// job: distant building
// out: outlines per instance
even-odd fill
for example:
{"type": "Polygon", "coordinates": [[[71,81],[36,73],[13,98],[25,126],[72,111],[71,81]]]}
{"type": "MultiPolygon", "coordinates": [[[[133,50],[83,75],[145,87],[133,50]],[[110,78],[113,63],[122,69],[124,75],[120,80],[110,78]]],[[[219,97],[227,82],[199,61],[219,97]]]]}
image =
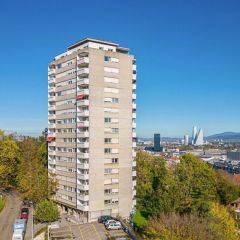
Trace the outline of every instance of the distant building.
{"type": "Polygon", "coordinates": [[[184,145],[188,145],[189,143],[189,136],[188,135],[184,135],[184,145]]]}
{"type": "Polygon", "coordinates": [[[161,139],[160,134],[154,134],[154,151],[156,152],[160,152],[161,150],[161,139]]]}
{"type": "Polygon", "coordinates": [[[203,137],[203,132],[202,128],[198,130],[196,126],[193,127],[192,141],[192,145],[199,146],[203,145],[204,144],[203,137]]]}
{"type": "Polygon", "coordinates": [[[227,153],[227,159],[240,161],[240,151],[230,151],[228,152],[227,153]]]}

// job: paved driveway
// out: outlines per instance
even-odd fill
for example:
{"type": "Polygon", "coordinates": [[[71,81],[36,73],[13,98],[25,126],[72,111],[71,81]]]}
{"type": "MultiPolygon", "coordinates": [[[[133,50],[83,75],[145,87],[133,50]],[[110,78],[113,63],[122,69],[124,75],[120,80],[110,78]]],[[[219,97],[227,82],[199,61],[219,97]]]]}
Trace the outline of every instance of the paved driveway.
{"type": "Polygon", "coordinates": [[[7,193],[3,193],[3,195],[5,195],[7,200],[6,205],[2,212],[0,214],[0,239],[4,240],[8,240],[12,239],[13,229],[13,224],[16,218],[17,219],[19,216],[21,204],[21,201],[19,195],[15,192],[9,192],[7,193]]]}
{"type": "Polygon", "coordinates": [[[67,224],[66,226],[51,230],[51,234],[52,238],[50,240],[54,239],[83,240],[106,240],[111,236],[119,237],[122,236],[126,236],[126,235],[123,230],[119,230],[107,231],[104,226],[104,225],[97,222],[93,222],[95,223],[79,224],[80,225],[74,224],[67,224]]]}

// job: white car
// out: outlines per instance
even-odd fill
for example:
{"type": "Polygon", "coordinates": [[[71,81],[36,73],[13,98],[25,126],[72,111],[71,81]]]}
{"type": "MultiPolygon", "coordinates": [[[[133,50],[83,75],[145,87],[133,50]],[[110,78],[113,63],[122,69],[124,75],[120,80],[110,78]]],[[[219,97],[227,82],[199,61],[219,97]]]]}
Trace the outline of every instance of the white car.
{"type": "Polygon", "coordinates": [[[108,225],[106,225],[106,228],[109,230],[117,230],[122,229],[122,226],[120,222],[114,222],[116,223],[111,223],[108,225]]]}
{"type": "Polygon", "coordinates": [[[104,224],[106,226],[113,223],[120,223],[120,222],[113,219],[111,219],[107,220],[104,224]]]}

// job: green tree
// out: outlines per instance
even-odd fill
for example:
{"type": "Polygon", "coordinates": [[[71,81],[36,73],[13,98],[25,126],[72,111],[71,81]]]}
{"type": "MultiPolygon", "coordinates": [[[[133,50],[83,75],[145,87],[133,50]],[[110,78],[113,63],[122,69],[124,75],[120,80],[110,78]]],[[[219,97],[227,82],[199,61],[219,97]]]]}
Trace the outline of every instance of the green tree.
{"type": "Polygon", "coordinates": [[[20,153],[18,145],[12,140],[8,138],[3,139],[5,140],[0,141],[0,185],[6,187],[12,186],[16,186],[16,179],[17,171],[19,160],[20,153]]]}
{"type": "Polygon", "coordinates": [[[165,160],[160,157],[154,157],[146,153],[140,152],[137,156],[137,204],[138,202],[137,208],[140,210],[144,217],[157,216],[164,211],[165,213],[174,211],[178,206],[178,191],[177,187],[172,171],[167,169],[165,160]]]}
{"type": "Polygon", "coordinates": [[[227,208],[222,205],[221,205],[218,203],[213,203],[211,207],[211,209],[209,213],[209,224],[210,228],[217,232],[221,233],[220,234],[219,240],[235,240],[239,239],[237,234],[236,223],[227,209],[227,208]]]}
{"type": "Polygon", "coordinates": [[[229,204],[233,201],[237,199],[240,195],[240,187],[235,183],[233,181],[227,172],[226,172],[222,170],[218,170],[216,173],[217,193],[219,197],[220,203],[224,205],[228,205],[229,204]]]}
{"type": "Polygon", "coordinates": [[[236,230],[234,226],[234,222],[224,209],[223,214],[219,212],[220,208],[216,210],[214,206],[213,212],[214,217],[208,217],[204,218],[193,215],[182,215],[171,213],[173,214],[162,214],[159,218],[151,219],[148,222],[144,234],[143,238],[150,240],[237,240],[236,230]]]}
{"type": "Polygon", "coordinates": [[[57,206],[53,201],[45,200],[44,200],[40,202],[36,205],[35,216],[36,220],[43,223],[44,222],[52,222],[58,220],[58,219],[60,216],[57,206]]]}
{"type": "Polygon", "coordinates": [[[200,215],[205,215],[210,209],[211,203],[217,199],[216,185],[215,178],[215,173],[212,167],[209,166],[201,160],[189,153],[183,156],[180,163],[176,167],[175,171],[175,175],[177,182],[178,188],[181,194],[180,199],[180,205],[178,211],[181,213],[196,213],[200,215]]]}
{"type": "Polygon", "coordinates": [[[36,139],[29,138],[29,139],[23,141],[20,145],[21,150],[22,154],[21,161],[19,167],[17,179],[18,181],[18,188],[21,193],[23,198],[27,199],[31,199],[35,203],[41,201],[48,198],[55,192],[56,188],[56,184],[53,177],[48,178],[48,172],[41,158],[39,158],[39,145],[36,139]]]}

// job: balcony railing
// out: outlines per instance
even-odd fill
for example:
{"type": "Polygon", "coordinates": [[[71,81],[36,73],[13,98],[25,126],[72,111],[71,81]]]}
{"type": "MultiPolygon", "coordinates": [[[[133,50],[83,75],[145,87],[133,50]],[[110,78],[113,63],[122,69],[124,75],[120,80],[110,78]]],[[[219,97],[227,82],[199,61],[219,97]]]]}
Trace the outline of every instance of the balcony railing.
{"type": "Polygon", "coordinates": [[[82,132],[78,131],[77,133],[77,137],[82,138],[88,138],[89,136],[89,132],[87,131],[82,132]]]}
{"type": "Polygon", "coordinates": [[[89,85],[89,79],[87,78],[82,78],[78,79],[77,83],[79,84],[77,85],[89,85]]]}
{"type": "Polygon", "coordinates": [[[56,100],[55,96],[50,96],[49,98],[48,96],[48,101],[51,102],[55,101],[56,100]]]}
{"type": "Polygon", "coordinates": [[[50,87],[48,90],[49,93],[55,92],[56,88],[55,90],[55,87],[50,87]]]}
{"type": "Polygon", "coordinates": [[[54,114],[50,114],[49,116],[48,114],[48,119],[51,120],[52,120],[56,119],[56,115],[54,114]]]}
{"type": "Polygon", "coordinates": [[[88,110],[84,110],[82,111],[78,111],[77,114],[78,117],[85,117],[89,116],[89,111],[88,110]]]}
{"type": "Polygon", "coordinates": [[[132,103],[132,108],[135,109],[136,109],[137,106],[136,103],[132,103]]]}
{"type": "Polygon", "coordinates": [[[89,58],[87,57],[82,57],[77,60],[77,64],[80,66],[89,64],[89,58]]]}
{"type": "Polygon", "coordinates": [[[78,100],[77,102],[77,106],[89,106],[89,100],[78,100]]]}
{"type": "Polygon", "coordinates": [[[87,153],[77,152],[77,157],[80,158],[89,158],[89,153],[87,153]]]}
{"type": "Polygon", "coordinates": [[[89,211],[89,206],[86,206],[78,204],[77,207],[79,210],[84,211],[89,211]]]}
{"type": "Polygon", "coordinates": [[[79,194],[78,193],[77,198],[78,200],[85,201],[89,201],[89,195],[79,194]]]}
{"type": "Polygon", "coordinates": [[[77,188],[80,190],[86,191],[89,190],[89,185],[85,184],[82,184],[78,182],[77,184],[77,188]]]}
{"type": "Polygon", "coordinates": [[[136,119],[134,118],[136,118],[136,113],[132,113],[132,118],[136,119]]]}
{"type": "Polygon", "coordinates": [[[89,121],[79,121],[81,122],[77,122],[77,127],[89,127],[89,121]]]}
{"type": "Polygon", "coordinates": [[[77,168],[82,169],[89,169],[89,164],[87,163],[77,163],[77,168]]]}
{"type": "Polygon", "coordinates": [[[81,77],[88,76],[89,72],[89,68],[80,68],[79,70],[78,68],[77,75],[81,77]]]}
{"type": "Polygon", "coordinates": [[[134,99],[136,99],[136,94],[134,92],[132,95],[133,100],[134,99]]]}
{"type": "Polygon", "coordinates": [[[89,142],[81,142],[83,143],[78,142],[77,145],[78,148],[89,148],[89,142]]]}
{"type": "Polygon", "coordinates": [[[132,79],[136,81],[136,77],[137,78],[135,73],[134,75],[133,73],[132,78],[132,79]]]}
{"type": "Polygon", "coordinates": [[[82,180],[89,180],[89,174],[85,174],[77,173],[77,177],[82,180]]]}

